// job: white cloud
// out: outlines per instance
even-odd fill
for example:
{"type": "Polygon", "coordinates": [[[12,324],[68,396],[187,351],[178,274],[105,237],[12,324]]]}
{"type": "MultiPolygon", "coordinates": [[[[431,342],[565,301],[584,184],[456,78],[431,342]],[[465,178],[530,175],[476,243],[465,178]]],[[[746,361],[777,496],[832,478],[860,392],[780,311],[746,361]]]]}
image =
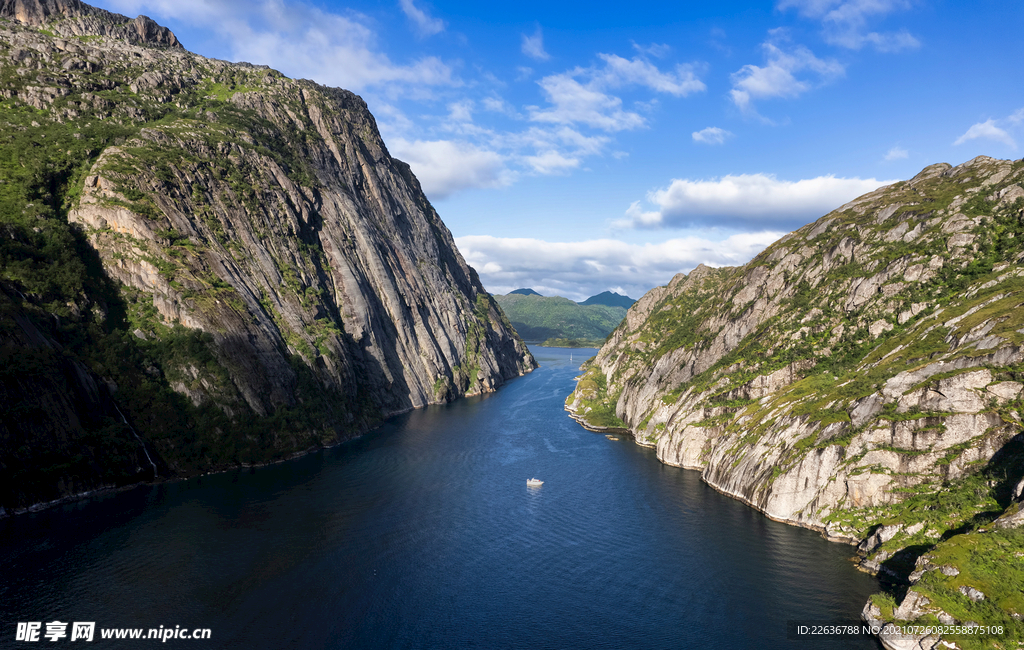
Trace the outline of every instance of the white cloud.
{"type": "Polygon", "coordinates": [[[248,4],[242,0],[222,0],[218,1],[196,0],[108,0],[101,5],[112,11],[122,12],[129,15],[134,15],[144,11],[148,11],[156,15],[183,18],[194,17],[197,22],[216,17],[223,17],[234,9],[243,9],[248,4]]]}
{"type": "Polygon", "coordinates": [[[591,83],[600,87],[613,89],[631,85],[646,87],[657,92],[667,93],[679,97],[684,97],[694,92],[706,90],[706,85],[697,78],[691,66],[677,65],[674,73],[663,72],[648,62],[638,58],[628,59],[612,54],[598,54],[599,58],[605,62],[605,68],[594,71],[591,83]]]}
{"type": "Polygon", "coordinates": [[[517,152],[513,157],[532,172],[540,175],[562,174],[579,167],[585,157],[601,154],[608,143],[610,138],[602,136],[585,136],[567,125],[555,128],[532,127],[520,133],[498,134],[492,139],[495,146],[517,152]]]}
{"type": "MultiPolygon", "coordinates": [[[[798,78],[796,73],[811,72],[819,83],[826,83],[844,74],[845,70],[842,64],[832,59],[818,59],[807,47],[799,46],[789,51],[785,51],[770,40],[761,45],[765,52],[766,62],[765,66],[746,65],[731,75],[733,87],[730,94],[733,101],[740,110],[748,114],[756,114],[752,101],[756,99],[779,98],[792,98],[801,95],[812,87],[812,82],[806,78],[798,78]]],[[[773,40],[781,35],[777,32],[772,34],[773,40]]]]}
{"type": "Polygon", "coordinates": [[[567,157],[560,152],[555,150],[548,150],[534,156],[527,156],[523,159],[537,172],[546,175],[554,174],[564,172],[579,167],[581,160],[577,157],[567,157]]]}
{"type": "Polygon", "coordinates": [[[526,55],[536,60],[544,61],[550,59],[550,55],[544,50],[542,29],[538,27],[533,36],[522,35],[521,51],[526,55]]]}
{"type": "Polygon", "coordinates": [[[658,209],[645,212],[636,201],[626,210],[626,219],[616,222],[614,226],[638,228],[681,227],[704,224],[726,227],[796,228],[827,213],[858,196],[893,182],[874,179],[838,178],[830,175],[796,181],[784,181],[767,174],[742,174],[704,180],[674,179],[668,187],[649,192],[646,199],[658,209]]]}
{"type": "Polygon", "coordinates": [[[160,17],[177,19],[185,23],[211,29],[223,39],[233,59],[268,65],[296,78],[311,78],[323,84],[358,91],[373,87],[384,87],[393,93],[403,87],[458,86],[451,68],[437,57],[422,57],[406,64],[396,64],[377,48],[376,33],[368,26],[369,20],[358,14],[342,15],[331,13],[301,2],[290,2],[286,5],[280,0],[113,0],[108,4],[115,10],[133,14],[143,12],[160,17]]]}
{"type": "Polygon", "coordinates": [[[894,32],[881,33],[867,30],[869,19],[880,18],[895,11],[911,8],[911,0],[779,0],[778,9],[795,8],[802,16],[823,22],[825,42],[843,47],[856,50],[869,45],[882,52],[896,52],[920,47],[920,41],[904,29],[894,32]]]}
{"type": "Polygon", "coordinates": [[[508,186],[514,179],[513,174],[506,168],[504,158],[496,152],[479,148],[469,143],[445,140],[425,141],[419,140],[411,141],[401,138],[394,138],[387,143],[393,155],[409,164],[421,184],[426,195],[432,200],[441,200],[458,191],[473,188],[492,188],[508,186]]]}
{"type": "Polygon", "coordinates": [[[503,99],[496,97],[486,97],[481,102],[485,110],[501,113],[509,112],[510,108],[503,99]]]}
{"type": "MultiPolygon", "coordinates": [[[[606,154],[611,138],[603,134],[641,127],[648,119],[640,106],[653,107],[650,97],[629,97],[628,109],[616,89],[632,87],[679,97],[705,88],[689,66],[657,67],[640,58],[630,59],[611,54],[597,55],[595,65],[543,78],[538,86],[547,100],[538,107],[514,106],[497,95],[503,83],[487,71],[458,64],[474,76],[464,84],[450,64],[435,56],[411,55],[399,62],[389,59],[387,43],[379,43],[376,20],[352,10],[327,11],[311,0],[100,0],[113,9],[132,16],[143,12],[162,21],[171,20],[214,36],[220,44],[214,56],[269,65],[289,75],[360,92],[372,108],[389,149],[411,164],[431,199],[441,199],[464,189],[508,186],[521,175],[558,175],[584,168],[587,158],[606,154]]],[[[430,15],[427,0],[394,0],[404,13],[393,12],[395,20],[409,19],[423,36],[444,30],[444,23],[430,15]]],[[[524,51],[544,60],[543,32],[539,26],[534,36],[524,36],[524,51]]],[[[533,69],[518,67],[519,80],[536,77],[533,69]]]]}
{"type": "Polygon", "coordinates": [[[954,145],[959,145],[971,140],[980,139],[985,139],[1000,142],[1007,145],[1012,149],[1016,149],[1016,141],[1005,129],[1001,128],[998,124],[1005,121],[1011,124],[1017,124],[1020,120],[1021,112],[1024,108],[1004,120],[999,120],[989,119],[984,122],[974,124],[962,135],[954,142],[954,145]]]}
{"type": "Polygon", "coordinates": [[[622,100],[618,97],[606,94],[593,87],[582,84],[573,77],[573,73],[564,73],[545,77],[539,83],[548,100],[554,106],[550,108],[527,107],[530,112],[530,119],[535,121],[562,124],[580,123],[609,132],[634,129],[645,124],[644,118],[635,112],[625,111],[621,108],[622,100]]]}
{"type": "Polygon", "coordinates": [[[458,122],[472,122],[472,113],[475,107],[475,103],[469,99],[464,99],[459,101],[448,104],[449,114],[449,119],[458,122]]]}
{"type": "Polygon", "coordinates": [[[709,127],[692,133],[692,137],[694,141],[713,145],[719,145],[724,144],[725,140],[733,135],[732,133],[719,127],[709,127]]]}
{"type": "Polygon", "coordinates": [[[716,266],[743,264],[785,233],[779,232],[738,233],[720,241],[691,236],[673,239],[655,244],[631,244],[609,238],[575,242],[552,242],[529,238],[502,238],[490,236],[467,236],[456,238],[456,244],[468,263],[477,269],[487,290],[500,294],[522,287],[531,287],[545,295],[561,295],[577,301],[613,288],[636,299],[653,287],[666,284],[677,272],[688,272],[701,263],[716,266]]]}
{"type": "Polygon", "coordinates": [[[891,161],[908,158],[909,152],[905,149],[898,146],[894,146],[885,154],[884,159],[886,161],[891,161]]]}
{"type": "Polygon", "coordinates": [[[426,12],[415,6],[412,0],[399,0],[400,7],[407,17],[415,24],[418,33],[422,36],[430,36],[439,33],[445,29],[445,24],[442,20],[430,17],[426,12]]]}
{"type": "Polygon", "coordinates": [[[690,66],[678,65],[674,72],[664,72],[641,58],[628,59],[612,54],[598,54],[604,65],[599,67],[579,68],[542,78],[538,83],[552,106],[547,108],[527,107],[532,121],[560,124],[582,124],[609,132],[635,129],[645,125],[646,121],[639,113],[622,109],[622,99],[605,91],[632,86],[638,86],[680,97],[705,90],[705,84],[698,79],[690,66]]]}
{"type": "Polygon", "coordinates": [[[670,45],[653,43],[647,46],[642,46],[634,42],[631,44],[639,53],[649,55],[658,58],[663,58],[673,51],[670,45]]]}

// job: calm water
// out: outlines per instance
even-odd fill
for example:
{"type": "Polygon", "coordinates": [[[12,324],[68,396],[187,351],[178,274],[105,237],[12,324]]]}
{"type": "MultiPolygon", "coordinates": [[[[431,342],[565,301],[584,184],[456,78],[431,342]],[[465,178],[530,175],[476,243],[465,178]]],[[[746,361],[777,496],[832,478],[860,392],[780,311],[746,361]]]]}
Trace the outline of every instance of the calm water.
{"type": "MultiPolygon", "coordinates": [[[[171,641],[161,647],[222,648],[835,648],[876,648],[874,641],[787,641],[785,621],[855,619],[877,581],[853,568],[852,547],[828,543],[813,532],[774,522],[701,484],[698,473],[661,465],[651,451],[580,429],[562,410],[580,362],[594,351],[573,351],[533,348],[542,368],[488,396],[413,412],[354,443],[277,466],[134,490],[0,522],[0,646],[35,647],[14,641],[16,621],[95,621],[98,627],[202,627],[212,629],[211,641],[171,641]],[[526,488],[530,476],[546,481],[540,489],[526,488]]],[[[97,641],[89,647],[141,647],[157,641],[97,641]]]]}

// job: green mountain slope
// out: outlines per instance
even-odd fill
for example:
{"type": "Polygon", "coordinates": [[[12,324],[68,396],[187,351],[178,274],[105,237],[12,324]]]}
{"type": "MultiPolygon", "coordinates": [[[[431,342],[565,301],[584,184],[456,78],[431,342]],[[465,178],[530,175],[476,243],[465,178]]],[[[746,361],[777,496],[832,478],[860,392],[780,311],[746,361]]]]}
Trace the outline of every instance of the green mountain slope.
{"type": "Polygon", "coordinates": [[[277,460],[355,436],[394,413],[493,389],[536,364],[462,256],[407,165],[390,157],[363,100],[350,92],[286,78],[270,68],[212,60],[184,51],[170,32],[142,16],[134,20],[71,0],[22,0],[0,3],[0,476],[0,513],[109,486],[277,460]]]}
{"type": "Polygon", "coordinates": [[[590,297],[579,304],[586,306],[598,304],[619,307],[627,309],[633,305],[636,301],[626,296],[614,292],[606,291],[590,297]]]}
{"type": "Polygon", "coordinates": [[[509,294],[495,298],[521,337],[526,340],[549,341],[551,345],[561,345],[571,347],[599,346],[608,335],[622,320],[626,312],[626,308],[603,305],[582,306],[564,297],[546,297],[538,295],[509,294]]]}
{"type": "MultiPolygon", "coordinates": [[[[933,164],[913,179],[877,190],[782,238],[742,268],[699,268],[642,297],[593,360],[566,406],[585,425],[627,427],[638,443],[655,447],[663,462],[701,470],[706,482],[778,519],[821,530],[830,538],[860,544],[865,569],[881,572],[901,586],[871,602],[864,613],[876,620],[1005,624],[1011,639],[1024,639],[1022,577],[1015,568],[1004,573],[996,567],[1024,554],[1019,498],[1024,461],[1024,163],[980,157],[957,167],[933,164]]],[[[991,639],[955,639],[959,647],[994,647],[991,639]]]]}

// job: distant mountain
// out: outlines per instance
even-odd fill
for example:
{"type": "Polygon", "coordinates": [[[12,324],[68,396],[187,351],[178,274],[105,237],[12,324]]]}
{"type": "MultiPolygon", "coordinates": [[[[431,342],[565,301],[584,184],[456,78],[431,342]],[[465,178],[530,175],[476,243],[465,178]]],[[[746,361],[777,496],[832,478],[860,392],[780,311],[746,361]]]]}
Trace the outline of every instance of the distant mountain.
{"type": "Polygon", "coordinates": [[[605,305],[615,307],[621,307],[627,309],[633,305],[636,301],[626,296],[614,292],[606,291],[599,294],[592,296],[586,300],[579,304],[586,306],[593,305],[605,305]]]}
{"type": "Polygon", "coordinates": [[[541,341],[553,346],[582,347],[599,346],[623,319],[626,312],[626,308],[601,304],[581,305],[561,296],[544,297],[529,289],[521,289],[504,296],[494,296],[521,337],[526,340],[541,341]],[[559,338],[563,341],[550,341],[559,338]]]}

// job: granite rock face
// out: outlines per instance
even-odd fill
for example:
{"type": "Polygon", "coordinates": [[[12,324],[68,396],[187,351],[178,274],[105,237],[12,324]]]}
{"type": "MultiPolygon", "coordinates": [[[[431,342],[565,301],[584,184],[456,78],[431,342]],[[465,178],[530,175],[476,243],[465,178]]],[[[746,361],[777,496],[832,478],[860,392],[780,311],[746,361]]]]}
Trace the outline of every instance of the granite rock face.
{"type": "Polygon", "coordinates": [[[10,18],[21,24],[33,27],[45,27],[49,31],[65,38],[88,36],[109,36],[131,43],[181,48],[173,32],[144,15],[133,19],[82,3],[78,0],[0,0],[0,16],[10,18]]]}
{"type": "MultiPolygon", "coordinates": [[[[745,267],[713,269],[702,266],[641,298],[600,352],[588,371],[606,379],[605,399],[640,444],[655,446],[663,462],[701,470],[709,484],[757,507],[771,517],[825,530],[835,509],[876,507],[894,502],[909,488],[960,478],[971,464],[986,460],[1022,430],[1013,405],[1020,403],[1021,383],[1008,377],[1024,359],[1018,314],[1024,302],[1021,242],[1010,234],[991,252],[995,216],[1017,222],[1020,202],[1007,200],[1024,179],[1022,164],[981,157],[954,168],[947,165],[929,167],[912,180],[876,190],[776,242],[745,267]],[[988,254],[987,267],[979,269],[977,259],[988,254]]],[[[832,537],[857,537],[836,523],[827,532],[832,537]]],[[[578,413],[587,402],[577,392],[568,407],[578,413]]]]}
{"type": "MultiPolygon", "coordinates": [[[[365,103],[353,93],[287,78],[268,68],[206,59],[183,49],[170,31],[141,16],[133,20],[71,0],[1,0],[0,5],[0,60],[10,82],[0,89],[0,99],[10,108],[8,129],[32,135],[59,164],[40,162],[40,171],[66,165],[62,177],[21,181],[52,210],[38,217],[63,217],[114,286],[102,300],[88,290],[47,303],[16,281],[3,285],[10,312],[31,311],[37,321],[52,316],[124,331],[119,344],[142,355],[140,376],[188,401],[182,412],[202,411],[218,423],[203,444],[156,431],[163,426],[123,378],[119,391],[112,376],[124,369],[91,365],[93,381],[111,380],[103,398],[126,411],[126,416],[172,473],[184,474],[235,464],[270,460],[354,436],[391,414],[492,390],[537,364],[463,257],[408,166],[390,156],[365,103]],[[246,428],[251,422],[268,429],[261,439],[246,428]],[[124,312],[119,323],[104,316],[124,312]]],[[[103,357],[103,343],[90,339],[79,356],[103,357]]],[[[33,435],[30,427],[7,433],[11,445],[33,435]]],[[[30,239],[32,228],[11,223],[11,233],[30,239]]]]}
{"type": "MultiPolygon", "coordinates": [[[[1024,339],[1024,162],[980,157],[957,166],[932,165],[913,178],[869,193],[777,241],[743,267],[714,269],[701,266],[642,297],[585,370],[565,407],[586,426],[626,427],[639,444],[655,447],[662,462],[701,471],[705,482],[776,519],[822,531],[828,538],[860,544],[865,569],[905,582],[922,548],[948,554],[980,533],[996,549],[984,527],[994,520],[996,529],[1013,529],[1019,519],[1014,489],[1024,472],[1022,447],[1024,339]]],[[[945,593],[932,575],[919,594],[947,606],[945,593]]],[[[924,599],[897,606],[900,617],[918,618],[924,599]]],[[[1008,616],[1018,604],[993,603],[992,617],[1008,616]]]]}

